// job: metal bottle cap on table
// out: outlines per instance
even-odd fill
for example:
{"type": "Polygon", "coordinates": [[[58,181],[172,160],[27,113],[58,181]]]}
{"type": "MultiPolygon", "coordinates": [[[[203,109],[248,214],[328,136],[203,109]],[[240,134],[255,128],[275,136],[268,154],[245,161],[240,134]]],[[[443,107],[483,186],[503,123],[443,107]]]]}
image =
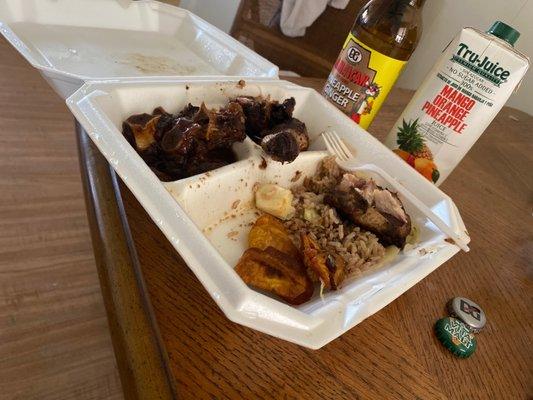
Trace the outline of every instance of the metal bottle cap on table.
{"type": "Polygon", "coordinates": [[[461,320],[451,317],[447,317],[438,320],[435,325],[435,332],[438,338],[445,347],[458,357],[462,358],[466,358],[472,355],[476,349],[477,345],[476,339],[468,327],[461,320]]]}
{"type": "Polygon", "coordinates": [[[447,308],[450,315],[459,319],[469,327],[473,333],[477,333],[482,330],[486,323],[486,318],[485,314],[479,305],[472,301],[463,297],[455,297],[448,302],[447,308]]]}

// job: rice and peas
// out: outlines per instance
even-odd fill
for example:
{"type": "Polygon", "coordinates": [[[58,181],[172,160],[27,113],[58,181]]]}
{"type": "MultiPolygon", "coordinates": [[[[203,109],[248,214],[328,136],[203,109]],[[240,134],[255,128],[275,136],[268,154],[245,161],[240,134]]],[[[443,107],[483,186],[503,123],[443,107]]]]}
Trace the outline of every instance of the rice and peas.
{"type": "Polygon", "coordinates": [[[343,172],[332,157],[326,157],[322,161],[316,174],[312,177],[307,177],[302,185],[292,189],[293,197],[293,206],[296,211],[292,218],[283,223],[289,231],[293,240],[299,247],[300,233],[304,232],[310,235],[320,246],[325,251],[340,255],[345,260],[347,272],[351,277],[382,263],[387,252],[384,246],[380,244],[376,235],[360,228],[349,221],[342,219],[334,208],[324,203],[324,194],[336,185],[343,172]]]}

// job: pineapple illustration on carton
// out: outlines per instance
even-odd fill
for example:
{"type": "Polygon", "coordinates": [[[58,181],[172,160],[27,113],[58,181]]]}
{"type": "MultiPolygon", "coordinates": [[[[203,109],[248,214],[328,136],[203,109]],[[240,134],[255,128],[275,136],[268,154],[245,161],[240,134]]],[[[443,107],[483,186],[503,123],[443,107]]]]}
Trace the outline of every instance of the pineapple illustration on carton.
{"type": "Polygon", "coordinates": [[[402,120],[402,126],[397,127],[397,142],[398,148],[393,150],[398,155],[430,181],[435,182],[439,179],[440,174],[436,165],[434,162],[433,155],[419,131],[418,118],[417,119],[408,121],[402,120]]]}

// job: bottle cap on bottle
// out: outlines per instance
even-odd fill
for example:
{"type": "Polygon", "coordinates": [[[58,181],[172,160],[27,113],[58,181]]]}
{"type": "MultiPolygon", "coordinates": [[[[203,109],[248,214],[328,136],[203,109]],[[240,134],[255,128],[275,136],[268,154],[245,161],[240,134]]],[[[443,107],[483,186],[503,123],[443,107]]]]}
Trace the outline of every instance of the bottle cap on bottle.
{"type": "Polygon", "coordinates": [[[459,319],[467,325],[473,333],[477,333],[482,330],[486,323],[486,318],[485,314],[479,305],[468,299],[461,297],[455,297],[448,302],[447,307],[450,315],[459,319]]]}
{"type": "Polygon", "coordinates": [[[451,317],[447,317],[438,320],[435,325],[435,333],[442,344],[456,356],[462,358],[466,358],[472,355],[476,349],[477,344],[474,336],[466,325],[458,319],[451,317]]]}
{"type": "Polygon", "coordinates": [[[519,32],[510,26],[500,21],[496,21],[489,29],[487,33],[491,34],[507,42],[513,46],[520,36],[520,32],[519,32]]]}

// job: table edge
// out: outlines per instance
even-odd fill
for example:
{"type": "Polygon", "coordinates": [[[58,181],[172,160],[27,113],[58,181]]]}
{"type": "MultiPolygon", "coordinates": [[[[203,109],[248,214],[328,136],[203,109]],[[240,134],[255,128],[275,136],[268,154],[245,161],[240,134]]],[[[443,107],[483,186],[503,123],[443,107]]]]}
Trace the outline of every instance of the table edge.
{"type": "Polygon", "coordinates": [[[116,360],[124,395],[128,399],[177,399],[175,382],[169,366],[168,356],[165,350],[154,315],[127,220],[117,176],[79,123],[75,120],[75,129],[77,138],[80,168],[95,260],[116,360]]]}

